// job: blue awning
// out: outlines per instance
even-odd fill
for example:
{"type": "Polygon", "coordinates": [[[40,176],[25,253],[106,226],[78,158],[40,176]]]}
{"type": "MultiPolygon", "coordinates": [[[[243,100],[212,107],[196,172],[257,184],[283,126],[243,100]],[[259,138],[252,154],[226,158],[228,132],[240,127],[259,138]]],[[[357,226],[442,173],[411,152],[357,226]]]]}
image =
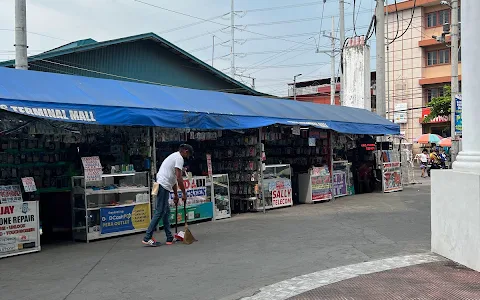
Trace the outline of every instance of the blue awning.
{"type": "Polygon", "coordinates": [[[172,128],[212,129],[241,129],[254,128],[276,124],[311,126],[333,130],[344,133],[359,134],[399,134],[399,126],[367,110],[294,101],[290,100],[251,96],[209,91],[129,82],[41,72],[18,70],[0,67],[0,108],[20,114],[61,121],[103,125],[136,126],[148,126],[172,128]]]}

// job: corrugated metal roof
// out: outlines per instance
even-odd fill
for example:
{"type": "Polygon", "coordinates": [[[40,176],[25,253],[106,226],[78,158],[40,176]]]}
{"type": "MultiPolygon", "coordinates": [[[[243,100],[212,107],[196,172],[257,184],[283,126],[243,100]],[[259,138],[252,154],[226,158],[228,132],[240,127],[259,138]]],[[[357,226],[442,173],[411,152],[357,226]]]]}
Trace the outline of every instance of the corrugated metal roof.
{"type": "MultiPolygon", "coordinates": [[[[45,60],[64,55],[92,50],[113,45],[148,39],[156,42],[169,49],[183,58],[195,64],[209,72],[213,75],[218,77],[244,90],[248,93],[255,95],[265,95],[243,84],[199,59],[191,54],[170,42],[153,33],[147,33],[101,42],[97,42],[92,39],[87,39],[70,43],[55,49],[36,55],[28,57],[28,61],[31,62],[45,60]]],[[[11,61],[0,62],[0,67],[10,67],[14,66],[14,60],[9,60],[11,61]]]]}

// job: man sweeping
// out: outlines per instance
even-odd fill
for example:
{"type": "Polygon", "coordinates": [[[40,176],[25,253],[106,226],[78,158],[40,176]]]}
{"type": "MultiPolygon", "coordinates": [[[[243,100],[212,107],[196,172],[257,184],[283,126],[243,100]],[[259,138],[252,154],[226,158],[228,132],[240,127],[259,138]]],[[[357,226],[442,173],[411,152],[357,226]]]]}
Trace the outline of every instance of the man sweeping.
{"type": "Polygon", "coordinates": [[[186,193],[183,181],[182,172],[184,163],[184,159],[188,159],[193,153],[193,147],[187,144],[182,144],[177,152],[171,154],[163,161],[157,174],[156,181],[159,185],[156,201],[156,209],[150,224],[142,241],[143,245],[154,246],[158,246],[161,244],[153,238],[153,232],[161,218],[163,221],[163,225],[166,236],[166,244],[169,245],[173,244],[174,239],[170,230],[169,215],[170,217],[169,197],[171,192],[173,191],[174,197],[173,201],[177,205],[179,200],[178,195],[178,189],[182,190],[182,200],[186,202],[186,193]]]}

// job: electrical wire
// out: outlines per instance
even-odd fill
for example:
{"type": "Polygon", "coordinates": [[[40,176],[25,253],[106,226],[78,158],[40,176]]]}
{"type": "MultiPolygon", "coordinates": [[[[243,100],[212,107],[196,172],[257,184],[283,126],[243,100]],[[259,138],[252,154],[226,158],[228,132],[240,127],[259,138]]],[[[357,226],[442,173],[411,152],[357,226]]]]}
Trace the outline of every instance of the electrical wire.
{"type": "MultiPolygon", "coordinates": [[[[28,34],[31,34],[36,35],[53,39],[55,39],[69,42],[70,41],[62,38],[60,38],[44,34],[30,31],[27,31],[28,34]]],[[[8,31],[15,32],[15,30],[13,29],[6,29],[2,28],[0,31],[8,31]]]]}
{"type": "Polygon", "coordinates": [[[273,7],[269,7],[263,8],[254,9],[244,10],[243,12],[249,13],[250,12],[261,12],[266,11],[279,10],[284,9],[301,7],[318,5],[319,4],[318,1],[316,2],[302,3],[289,5],[273,7]]]}
{"type": "Polygon", "coordinates": [[[322,35],[323,22],[324,16],[325,6],[326,0],[323,0],[322,12],[321,16],[319,32],[319,36],[318,43],[316,43],[316,47],[318,48],[319,47],[322,35]]]}
{"type": "Polygon", "coordinates": [[[404,36],[412,24],[416,7],[416,4],[417,0],[414,0],[414,4],[413,5],[411,17],[409,23],[407,27],[402,34],[395,39],[394,39],[388,43],[388,45],[392,44],[394,42],[398,39],[404,36]]]}

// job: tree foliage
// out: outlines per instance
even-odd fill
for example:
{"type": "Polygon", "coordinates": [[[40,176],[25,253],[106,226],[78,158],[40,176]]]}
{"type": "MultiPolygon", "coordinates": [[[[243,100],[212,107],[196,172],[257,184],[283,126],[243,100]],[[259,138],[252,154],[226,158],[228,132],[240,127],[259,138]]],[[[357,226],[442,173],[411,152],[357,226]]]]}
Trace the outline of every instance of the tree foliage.
{"type": "Polygon", "coordinates": [[[435,97],[429,102],[427,106],[431,109],[429,115],[425,117],[423,122],[429,122],[433,119],[439,116],[449,116],[451,113],[451,87],[447,85],[445,86],[444,87],[444,94],[443,96],[435,97]]]}

